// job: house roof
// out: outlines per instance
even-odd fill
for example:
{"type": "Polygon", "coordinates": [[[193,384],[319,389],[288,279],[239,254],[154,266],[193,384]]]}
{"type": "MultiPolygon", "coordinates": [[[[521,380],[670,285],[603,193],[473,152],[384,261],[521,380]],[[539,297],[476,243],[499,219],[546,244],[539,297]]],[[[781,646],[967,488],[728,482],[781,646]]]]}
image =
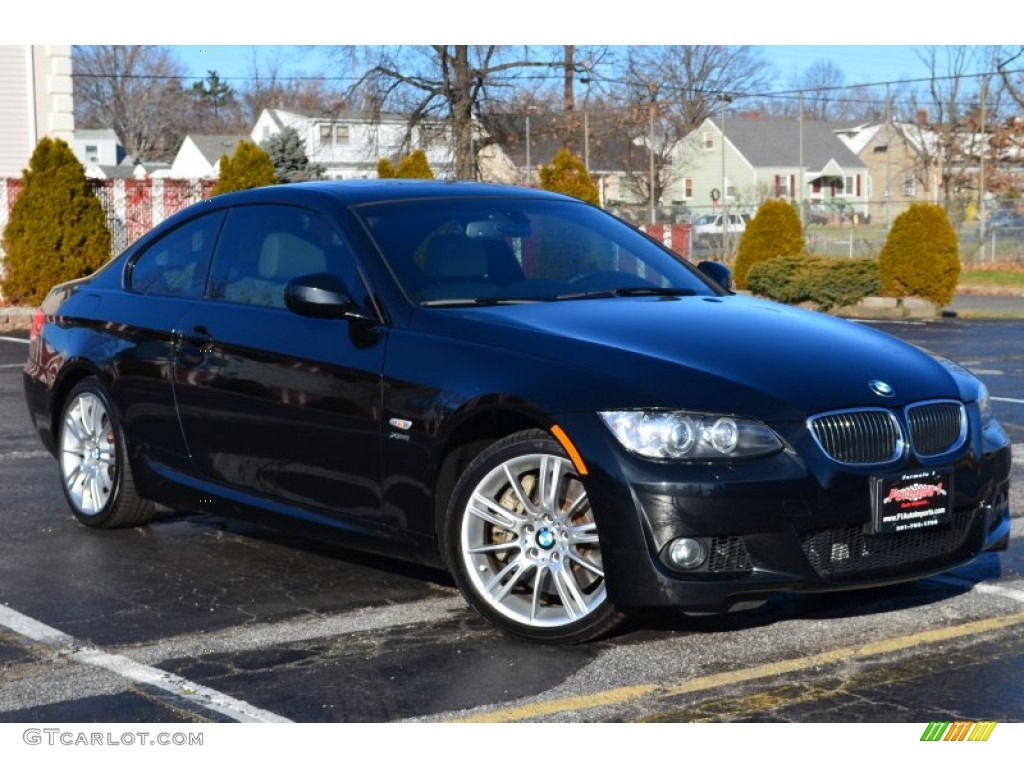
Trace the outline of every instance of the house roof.
{"type": "MultiPolygon", "coordinates": [[[[770,167],[799,166],[801,158],[800,122],[791,120],[736,117],[728,116],[726,120],[725,129],[728,141],[755,167],[770,167]]],[[[826,122],[804,120],[803,124],[802,151],[803,166],[812,171],[822,171],[832,159],[843,168],[862,168],[866,167],[857,155],[833,133],[834,126],[826,122]]],[[[719,124],[708,120],[717,129],[721,130],[719,124]]]]}
{"type": "MultiPolygon", "coordinates": [[[[284,107],[268,108],[263,109],[279,128],[285,127],[284,115],[292,115],[312,121],[328,121],[336,123],[349,121],[354,122],[408,122],[410,116],[404,113],[345,110],[340,111],[322,110],[314,110],[284,107]]],[[[441,118],[424,118],[420,121],[426,123],[444,122],[441,118]]]]}
{"type": "MultiPolygon", "coordinates": [[[[636,168],[641,161],[647,163],[646,145],[637,145],[621,122],[609,121],[589,116],[589,166],[592,173],[607,173],[627,171],[636,168]]],[[[500,146],[512,163],[518,167],[526,167],[526,115],[497,114],[483,117],[481,121],[492,141],[500,146]]],[[[530,165],[535,168],[550,163],[555,155],[565,144],[564,113],[558,112],[544,115],[533,115],[530,122],[530,165]]],[[[585,152],[584,139],[584,114],[574,113],[575,128],[572,152],[582,158],[585,152]]]]}
{"type": "Polygon", "coordinates": [[[75,129],[73,133],[74,138],[80,140],[111,140],[120,143],[120,139],[116,133],[112,128],[107,128],[103,129],[75,129]]]}
{"type": "Polygon", "coordinates": [[[232,155],[239,142],[249,140],[249,136],[241,135],[219,135],[189,134],[186,138],[192,141],[207,162],[212,166],[216,164],[223,155],[232,155]]]}

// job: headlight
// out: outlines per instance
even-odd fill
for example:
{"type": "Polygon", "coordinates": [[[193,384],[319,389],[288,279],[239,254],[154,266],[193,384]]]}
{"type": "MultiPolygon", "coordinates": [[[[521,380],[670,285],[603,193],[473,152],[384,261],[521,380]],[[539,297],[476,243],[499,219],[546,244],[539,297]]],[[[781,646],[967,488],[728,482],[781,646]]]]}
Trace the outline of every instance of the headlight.
{"type": "Polygon", "coordinates": [[[994,417],[990,396],[985,384],[979,381],[978,388],[977,400],[980,412],[982,427],[987,429],[994,417]]]}
{"type": "Polygon", "coordinates": [[[733,458],[747,458],[766,455],[782,449],[781,441],[770,428],[758,422],[729,416],[681,411],[607,411],[598,414],[618,440],[627,450],[648,458],[698,461],[733,458]]]}

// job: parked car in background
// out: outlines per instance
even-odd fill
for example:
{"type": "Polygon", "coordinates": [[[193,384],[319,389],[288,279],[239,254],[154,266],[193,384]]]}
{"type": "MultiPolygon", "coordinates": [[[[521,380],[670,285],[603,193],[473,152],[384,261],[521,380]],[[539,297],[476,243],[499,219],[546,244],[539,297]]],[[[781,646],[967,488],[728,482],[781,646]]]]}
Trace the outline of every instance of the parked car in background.
{"type": "Polygon", "coordinates": [[[745,231],[750,214],[730,213],[719,213],[717,214],[708,214],[700,216],[693,225],[693,237],[695,242],[700,245],[720,245],[728,235],[739,235],[745,231]]]}
{"type": "Polygon", "coordinates": [[[1009,542],[1010,443],[993,414],[985,385],[964,368],[863,325],[730,293],[728,269],[711,261],[694,266],[634,228],[591,204],[538,190],[469,183],[360,181],[291,184],[220,195],[169,218],[92,276],[53,287],[34,320],[23,383],[29,412],[42,443],[55,458],[63,494],[75,518],[93,528],[140,526],[154,518],[158,504],[199,513],[209,510],[444,567],[479,614],[509,633],[541,642],[581,642],[608,632],[632,609],[655,608],[708,613],[758,604],[777,591],[826,592],[912,580],[958,566],[1009,542]]]}

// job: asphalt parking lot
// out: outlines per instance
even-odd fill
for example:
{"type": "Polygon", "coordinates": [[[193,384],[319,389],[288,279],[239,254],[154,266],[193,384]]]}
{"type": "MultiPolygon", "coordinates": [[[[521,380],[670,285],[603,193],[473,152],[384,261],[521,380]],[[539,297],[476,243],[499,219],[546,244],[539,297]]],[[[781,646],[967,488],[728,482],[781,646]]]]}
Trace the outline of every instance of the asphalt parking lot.
{"type": "MultiPolygon", "coordinates": [[[[525,644],[501,636],[471,612],[444,573],[266,531],[221,517],[169,514],[145,529],[97,532],[75,524],[66,509],[53,460],[40,446],[27,417],[21,391],[24,333],[0,338],[0,483],[5,501],[0,516],[0,722],[206,722],[665,721],[924,722],[943,719],[1024,721],[1024,611],[1024,518],[1016,517],[1010,552],[986,554],[970,567],[910,585],[829,596],[779,597],[757,610],[725,617],[639,616],[611,638],[579,647],[557,648],[525,644]]],[[[1024,510],[1024,333],[1019,322],[950,320],[878,325],[884,330],[967,364],[988,382],[1000,420],[1015,444],[1013,508],[1024,510]]]]}

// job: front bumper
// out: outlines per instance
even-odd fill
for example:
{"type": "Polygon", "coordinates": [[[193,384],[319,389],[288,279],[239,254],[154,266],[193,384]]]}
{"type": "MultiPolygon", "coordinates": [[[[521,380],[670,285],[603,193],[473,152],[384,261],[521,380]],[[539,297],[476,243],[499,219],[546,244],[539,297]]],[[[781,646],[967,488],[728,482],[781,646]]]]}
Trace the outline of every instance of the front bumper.
{"type": "Polygon", "coordinates": [[[739,604],[764,600],[774,592],[823,592],[884,585],[917,579],[965,564],[1009,535],[1010,444],[996,422],[983,431],[973,416],[969,440],[956,455],[943,457],[939,466],[953,473],[952,521],[940,527],[886,534],[871,534],[871,477],[936,465],[935,461],[923,463],[910,456],[885,467],[846,468],[833,463],[814,446],[801,425],[773,425],[788,442],[789,449],[769,457],[744,462],[692,465],[646,461],[625,453],[599,423],[582,415],[562,421],[585,458],[589,472],[586,483],[598,522],[609,597],[620,608],[672,606],[690,612],[726,612],[739,604]],[[672,566],[666,554],[669,543],[680,537],[700,539],[708,551],[708,560],[688,572],[672,566]]]}

